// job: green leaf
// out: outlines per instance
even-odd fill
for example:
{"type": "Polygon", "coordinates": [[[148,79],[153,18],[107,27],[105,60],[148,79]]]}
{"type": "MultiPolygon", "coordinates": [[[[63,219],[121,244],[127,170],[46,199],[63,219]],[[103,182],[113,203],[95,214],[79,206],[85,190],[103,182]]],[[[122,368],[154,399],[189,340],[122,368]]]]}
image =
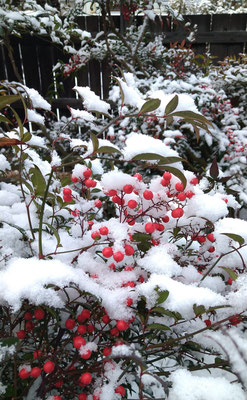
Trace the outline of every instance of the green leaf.
{"type": "MultiPolygon", "coordinates": [[[[213,126],[212,122],[206,119],[203,115],[196,113],[192,111],[179,111],[170,115],[170,116],[174,116],[181,117],[187,120],[197,121],[201,122],[202,124],[209,125],[213,127],[213,126]]],[[[192,123],[191,121],[189,122],[192,123]]]]}
{"type": "Polygon", "coordinates": [[[57,230],[50,224],[48,223],[42,223],[47,226],[48,226],[48,227],[53,233],[56,238],[57,242],[57,247],[62,247],[61,242],[61,240],[57,230]]]}
{"type": "Polygon", "coordinates": [[[24,240],[26,241],[30,240],[29,239],[26,233],[25,229],[22,228],[17,225],[7,222],[2,220],[2,222],[18,230],[22,235],[24,240]]]}
{"type": "Polygon", "coordinates": [[[15,337],[9,337],[7,338],[1,338],[0,341],[0,345],[5,346],[11,347],[9,346],[14,345],[18,343],[19,341],[19,339],[15,337]]]}
{"type": "Polygon", "coordinates": [[[204,306],[202,305],[196,306],[198,305],[194,304],[193,307],[194,312],[196,316],[202,315],[202,314],[206,313],[206,310],[204,306]]]}
{"type": "Polygon", "coordinates": [[[155,153],[142,153],[137,155],[132,158],[132,161],[153,160],[160,160],[159,164],[170,164],[183,161],[183,159],[179,157],[163,157],[162,155],[155,153]]]}
{"type": "Polygon", "coordinates": [[[217,162],[216,157],[215,157],[212,162],[211,166],[210,167],[210,176],[214,179],[216,179],[217,178],[219,174],[219,170],[217,162]]]}
{"type": "Polygon", "coordinates": [[[156,304],[160,304],[166,301],[169,295],[169,291],[165,290],[165,291],[158,292],[158,299],[156,303],[156,304]]]}
{"type": "Polygon", "coordinates": [[[149,241],[151,239],[151,235],[143,233],[136,233],[132,235],[132,236],[135,242],[136,240],[136,242],[149,241]]]}
{"type": "Polygon", "coordinates": [[[22,141],[24,142],[28,142],[32,137],[31,133],[29,132],[25,132],[22,137],[22,141]]]}
{"type": "Polygon", "coordinates": [[[12,125],[12,123],[9,119],[2,115],[0,115],[0,122],[2,122],[7,123],[12,125]]]}
{"type": "Polygon", "coordinates": [[[39,168],[35,165],[34,167],[30,169],[31,179],[34,189],[36,195],[39,196],[43,196],[46,188],[46,182],[39,168]]]}
{"type": "Polygon", "coordinates": [[[121,103],[123,106],[125,98],[124,97],[124,92],[122,88],[121,84],[118,78],[117,77],[113,77],[113,78],[117,83],[119,85],[121,98],[121,103]]]}
{"type": "Polygon", "coordinates": [[[108,146],[100,146],[102,147],[98,148],[96,152],[99,153],[109,153],[109,154],[113,153],[117,153],[122,154],[121,151],[114,147],[108,146]]]}
{"type": "Polygon", "coordinates": [[[165,109],[165,114],[169,114],[173,112],[177,107],[178,103],[178,95],[175,95],[167,105],[165,109]]]}
{"type": "Polygon", "coordinates": [[[143,114],[154,111],[155,110],[160,106],[161,100],[159,99],[148,99],[142,106],[138,114],[143,114]]]}
{"type": "Polygon", "coordinates": [[[20,136],[21,140],[22,140],[24,132],[24,128],[20,118],[16,111],[11,107],[10,108],[14,115],[18,125],[20,133],[20,136]]]}
{"type": "Polygon", "coordinates": [[[239,243],[239,245],[243,245],[245,242],[244,238],[241,236],[237,234],[227,233],[220,233],[239,243]]]}
{"type": "Polygon", "coordinates": [[[17,101],[20,100],[20,96],[18,95],[7,95],[5,96],[1,96],[0,99],[0,109],[4,108],[17,101]]]}
{"type": "Polygon", "coordinates": [[[180,180],[183,184],[183,190],[185,190],[187,184],[187,180],[183,173],[179,170],[176,168],[169,166],[165,166],[166,171],[170,172],[171,173],[180,179],[180,180]]]}
{"type": "Polygon", "coordinates": [[[90,132],[90,136],[93,144],[93,151],[94,153],[97,152],[97,151],[99,147],[99,141],[97,137],[94,133],[90,132]]]}
{"type": "Polygon", "coordinates": [[[171,329],[167,326],[163,324],[155,323],[151,323],[153,324],[147,325],[147,329],[150,330],[169,330],[171,329]]]}
{"type": "Polygon", "coordinates": [[[220,266],[218,267],[226,271],[232,280],[235,281],[238,277],[238,276],[234,271],[229,268],[222,266],[220,266]]]}

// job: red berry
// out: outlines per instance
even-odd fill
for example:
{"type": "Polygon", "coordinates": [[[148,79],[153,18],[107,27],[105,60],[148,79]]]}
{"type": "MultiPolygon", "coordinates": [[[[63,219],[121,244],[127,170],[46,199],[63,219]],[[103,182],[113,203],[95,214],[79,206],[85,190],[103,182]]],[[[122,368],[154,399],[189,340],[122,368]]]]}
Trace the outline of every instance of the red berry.
{"type": "Polygon", "coordinates": [[[58,395],[53,395],[52,400],[62,400],[62,397],[58,395]]]}
{"type": "Polygon", "coordinates": [[[106,313],[102,318],[102,322],[106,324],[108,324],[110,321],[110,319],[108,315],[106,313]]]}
{"type": "Polygon", "coordinates": [[[29,372],[26,368],[22,368],[19,372],[19,377],[22,379],[27,379],[29,376],[29,372]]]}
{"type": "Polygon", "coordinates": [[[42,355],[42,351],[39,349],[35,351],[34,350],[33,355],[34,359],[37,359],[41,357],[42,355]]]}
{"type": "Polygon", "coordinates": [[[202,244],[203,243],[205,243],[206,239],[204,236],[197,236],[197,241],[202,244]]]}
{"type": "Polygon", "coordinates": [[[95,328],[94,329],[94,325],[92,324],[88,324],[87,329],[89,333],[93,333],[95,328]]]}
{"type": "Polygon", "coordinates": [[[70,188],[64,188],[63,191],[63,195],[66,196],[71,196],[72,194],[72,192],[70,188]]]}
{"type": "Polygon", "coordinates": [[[65,323],[65,327],[70,330],[74,329],[74,328],[76,324],[76,322],[72,319],[70,318],[66,320],[65,323]]]}
{"type": "Polygon", "coordinates": [[[107,347],[106,346],[103,350],[103,355],[106,357],[110,355],[112,351],[111,348],[107,347]]]}
{"type": "Polygon", "coordinates": [[[78,400],[87,400],[87,394],[85,393],[80,393],[78,396],[78,400]]]}
{"type": "Polygon", "coordinates": [[[134,176],[136,179],[137,177],[137,180],[141,181],[142,179],[142,175],[138,173],[137,172],[134,176]]]}
{"type": "Polygon", "coordinates": [[[116,265],[113,263],[112,263],[107,267],[110,269],[115,270],[116,269],[116,265]]]}
{"type": "Polygon", "coordinates": [[[92,379],[92,375],[90,373],[86,372],[87,373],[82,374],[79,379],[80,383],[82,383],[84,385],[89,385],[91,383],[92,379]]]}
{"type": "Polygon", "coordinates": [[[82,346],[86,344],[86,342],[84,338],[80,336],[75,336],[73,339],[73,346],[77,349],[78,349],[82,346]]]}
{"type": "Polygon", "coordinates": [[[124,254],[120,251],[115,252],[117,253],[113,253],[113,257],[116,262],[121,262],[124,258],[124,254]]]}
{"type": "Polygon", "coordinates": [[[160,182],[162,186],[166,187],[170,184],[170,180],[163,179],[162,178],[160,182]]]}
{"type": "Polygon", "coordinates": [[[113,255],[113,251],[111,247],[105,247],[102,251],[103,256],[107,258],[109,258],[113,255]]]}
{"type": "Polygon", "coordinates": [[[186,197],[190,199],[196,194],[190,190],[189,189],[186,193],[186,197]]]}
{"type": "Polygon", "coordinates": [[[40,376],[41,372],[41,369],[38,367],[33,367],[30,373],[30,376],[34,378],[38,378],[36,377],[40,376]]]}
{"type": "Polygon", "coordinates": [[[131,306],[133,303],[133,299],[131,298],[127,298],[126,302],[127,306],[131,306]]]}
{"type": "Polygon", "coordinates": [[[25,330],[28,331],[32,331],[34,327],[34,323],[31,321],[27,321],[25,324],[25,330]]]}
{"type": "Polygon", "coordinates": [[[20,339],[24,339],[26,336],[26,332],[24,330],[20,330],[16,332],[16,334],[19,340],[20,339]]]}
{"type": "Polygon", "coordinates": [[[204,320],[204,322],[208,328],[209,327],[212,325],[211,321],[207,319],[208,320],[204,320]]]}
{"type": "Polygon", "coordinates": [[[239,315],[235,315],[235,316],[230,317],[229,320],[232,326],[233,325],[239,325],[237,324],[241,323],[242,320],[240,316],[239,315]]]}
{"type": "Polygon", "coordinates": [[[71,176],[71,180],[73,183],[77,183],[78,182],[78,178],[76,176],[72,175],[71,176]]]}
{"type": "Polygon", "coordinates": [[[24,320],[28,321],[32,320],[32,313],[30,312],[25,312],[24,316],[24,320]]]}
{"type": "Polygon", "coordinates": [[[162,221],[166,223],[169,222],[169,217],[168,216],[164,216],[162,219],[162,221]]]}
{"type": "Polygon", "coordinates": [[[91,179],[86,179],[84,182],[85,186],[89,188],[94,187],[97,185],[97,182],[91,179]]]}
{"type": "Polygon", "coordinates": [[[64,195],[63,198],[64,202],[67,202],[68,203],[72,201],[72,197],[67,195],[64,195]]]}
{"type": "Polygon", "coordinates": [[[134,254],[135,250],[134,249],[131,245],[126,244],[125,247],[124,246],[126,256],[130,256],[134,254]]]}
{"type": "Polygon", "coordinates": [[[53,385],[57,388],[61,388],[62,387],[64,382],[63,381],[62,379],[59,380],[53,385]]]}
{"type": "Polygon", "coordinates": [[[130,271],[134,270],[134,267],[130,265],[127,266],[123,269],[126,271],[130,271]]]}
{"type": "Polygon", "coordinates": [[[87,332],[87,328],[86,325],[79,325],[77,329],[77,332],[82,335],[86,333],[87,332]]]}
{"type": "Polygon", "coordinates": [[[81,357],[84,359],[89,359],[91,356],[91,352],[92,354],[91,350],[87,350],[84,354],[81,354],[81,357]]]}
{"type": "Polygon", "coordinates": [[[87,179],[91,176],[92,172],[91,170],[87,168],[83,173],[84,178],[87,179]]]}
{"type": "Polygon", "coordinates": [[[122,199],[117,195],[116,195],[112,197],[112,201],[117,204],[119,205],[123,205],[124,203],[124,199],[122,199]]]}
{"type": "Polygon", "coordinates": [[[133,287],[131,288],[135,287],[135,282],[134,281],[130,281],[126,283],[125,286],[128,287],[133,287]]]}
{"type": "Polygon", "coordinates": [[[149,200],[153,199],[153,192],[149,190],[145,190],[143,193],[143,195],[144,199],[149,200]]]}
{"type": "Polygon", "coordinates": [[[96,199],[94,203],[95,207],[100,208],[102,206],[102,202],[98,199],[97,200],[96,199]]]}
{"type": "Polygon", "coordinates": [[[178,193],[177,197],[180,201],[184,201],[186,198],[186,194],[183,192],[179,192],[181,193],[178,193]]]}
{"type": "Polygon", "coordinates": [[[229,278],[227,282],[228,282],[229,285],[232,285],[233,281],[232,278],[229,278]]]}
{"type": "Polygon", "coordinates": [[[121,320],[117,321],[117,322],[116,326],[119,331],[123,331],[128,329],[129,328],[129,324],[125,321],[124,320],[121,320]]]}
{"type": "Polygon", "coordinates": [[[133,189],[134,189],[132,185],[128,184],[126,184],[125,186],[124,184],[123,191],[127,194],[128,194],[132,193],[133,189]]]}
{"type": "Polygon", "coordinates": [[[128,225],[133,226],[135,224],[135,220],[134,220],[131,218],[130,218],[128,219],[127,219],[126,223],[127,221],[128,225]]]}
{"type": "Polygon", "coordinates": [[[182,208],[177,208],[171,211],[173,212],[171,214],[173,218],[179,218],[183,216],[184,212],[182,208]]]}
{"type": "Polygon", "coordinates": [[[95,240],[99,240],[101,237],[99,232],[97,231],[93,231],[91,234],[92,239],[95,240]]]}
{"type": "Polygon", "coordinates": [[[122,385],[118,385],[120,386],[116,387],[115,392],[116,393],[120,394],[122,397],[125,396],[125,389],[122,385]]]}
{"type": "Polygon", "coordinates": [[[172,177],[171,173],[167,172],[164,172],[163,177],[164,179],[170,181],[172,177]]]}
{"type": "Polygon", "coordinates": [[[213,234],[211,233],[210,232],[207,236],[207,239],[212,242],[216,241],[215,240],[215,238],[213,234]]]}
{"type": "Polygon", "coordinates": [[[153,223],[149,222],[145,225],[145,230],[146,232],[151,234],[152,233],[155,231],[155,225],[153,223]]]}
{"type": "Polygon", "coordinates": [[[198,180],[197,178],[193,178],[192,180],[191,178],[190,184],[195,185],[197,185],[199,181],[198,180]]]}
{"type": "Polygon", "coordinates": [[[129,200],[128,203],[128,207],[131,209],[133,209],[137,207],[138,203],[134,200],[129,200]]]}
{"type": "Polygon", "coordinates": [[[119,336],[119,330],[116,328],[112,328],[110,331],[110,333],[111,335],[116,337],[119,336]]]}
{"type": "Polygon", "coordinates": [[[178,192],[182,192],[183,190],[183,184],[178,182],[177,184],[176,182],[175,188],[178,192]]]}
{"type": "Polygon", "coordinates": [[[44,364],[43,369],[46,373],[52,373],[55,367],[55,365],[52,361],[48,361],[44,364]]]}
{"type": "Polygon", "coordinates": [[[215,251],[215,247],[213,246],[211,246],[208,250],[208,252],[213,253],[215,251]]]}
{"type": "Polygon", "coordinates": [[[156,229],[161,232],[163,232],[165,228],[163,224],[158,224],[158,225],[156,229]]]}
{"type": "Polygon", "coordinates": [[[82,310],[80,315],[82,316],[84,320],[89,319],[91,315],[91,313],[88,309],[84,309],[82,310]]]}
{"type": "Polygon", "coordinates": [[[45,314],[44,310],[40,309],[36,309],[34,313],[34,317],[38,320],[42,320],[44,318],[45,314]]]}
{"type": "Polygon", "coordinates": [[[112,189],[108,191],[108,195],[111,197],[112,197],[116,195],[117,195],[117,191],[113,189],[112,189]]]}
{"type": "Polygon", "coordinates": [[[104,226],[100,228],[99,231],[101,235],[108,235],[109,231],[109,229],[105,226],[104,226]]]}

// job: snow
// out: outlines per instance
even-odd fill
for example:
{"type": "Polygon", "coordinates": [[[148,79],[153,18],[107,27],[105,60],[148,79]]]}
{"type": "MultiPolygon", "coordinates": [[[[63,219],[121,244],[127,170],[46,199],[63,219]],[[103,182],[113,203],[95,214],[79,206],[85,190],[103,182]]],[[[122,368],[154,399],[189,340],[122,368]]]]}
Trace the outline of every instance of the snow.
{"type": "Polygon", "coordinates": [[[44,125],[44,117],[37,113],[35,110],[31,109],[27,109],[27,117],[30,122],[34,122],[35,123],[44,125]]]}
{"type": "Polygon", "coordinates": [[[110,104],[100,99],[100,97],[95,94],[87,85],[87,87],[83,87],[75,86],[74,89],[83,99],[83,103],[85,107],[86,107],[88,111],[92,111],[102,113],[109,114],[110,104]]]}
{"type": "Polygon", "coordinates": [[[245,400],[245,394],[241,388],[240,384],[232,383],[228,382],[225,378],[201,377],[193,376],[188,370],[182,369],[178,369],[170,375],[169,379],[172,381],[173,385],[171,391],[170,389],[168,400],[173,400],[232,400],[233,398],[237,400],[245,400]]]}
{"type": "MultiPolygon", "coordinates": [[[[162,142],[162,140],[153,138],[153,137],[140,134],[136,133],[131,133],[133,134],[129,135],[125,143],[125,146],[123,150],[124,160],[129,161],[137,155],[144,153],[152,153],[157,154],[163,157],[178,157],[178,153],[162,142]]],[[[180,163],[171,164],[175,167],[178,168],[179,164],[180,163]]]]}
{"type": "Polygon", "coordinates": [[[3,171],[11,169],[10,164],[6,158],[3,154],[0,154],[0,171],[3,171]]]}
{"type": "Polygon", "coordinates": [[[153,292],[155,287],[159,287],[161,291],[168,290],[170,294],[164,304],[167,309],[178,312],[186,318],[192,318],[194,314],[193,307],[194,304],[203,305],[207,308],[217,305],[221,305],[226,303],[224,297],[207,288],[197,287],[196,286],[184,284],[162,274],[153,273],[147,282],[142,284],[138,289],[139,293],[145,296],[149,307],[153,307],[155,303],[156,299],[153,292]]]}

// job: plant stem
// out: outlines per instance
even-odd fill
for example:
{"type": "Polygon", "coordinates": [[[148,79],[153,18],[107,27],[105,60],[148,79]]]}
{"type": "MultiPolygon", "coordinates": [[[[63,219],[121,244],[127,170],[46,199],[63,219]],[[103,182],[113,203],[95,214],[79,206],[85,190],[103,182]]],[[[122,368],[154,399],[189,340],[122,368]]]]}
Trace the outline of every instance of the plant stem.
{"type": "Polygon", "coordinates": [[[42,231],[44,212],[45,206],[48,193],[49,187],[50,186],[54,171],[52,168],[51,170],[46,187],[44,194],[43,201],[41,207],[40,213],[39,228],[39,238],[38,242],[39,244],[39,259],[43,259],[44,258],[42,246],[42,231]]]}

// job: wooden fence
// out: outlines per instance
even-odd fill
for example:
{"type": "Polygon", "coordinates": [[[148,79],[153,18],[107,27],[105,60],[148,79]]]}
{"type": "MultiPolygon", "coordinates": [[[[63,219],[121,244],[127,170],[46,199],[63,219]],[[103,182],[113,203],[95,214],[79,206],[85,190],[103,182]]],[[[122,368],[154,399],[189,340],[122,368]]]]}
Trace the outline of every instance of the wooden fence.
{"type": "MultiPolygon", "coordinates": [[[[247,14],[238,14],[228,15],[224,14],[222,15],[202,15],[184,16],[185,22],[190,22],[192,26],[197,24],[197,31],[195,39],[192,46],[196,53],[204,54],[207,48],[217,60],[221,60],[225,57],[245,52],[247,40],[247,14]]],[[[11,44],[13,48],[15,62],[20,74],[25,78],[25,82],[27,86],[37,89],[43,97],[47,97],[49,88],[54,81],[54,77],[52,71],[54,65],[60,60],[68,61],[68,57],[64,55],[61,49],[47,41],[43,39],[27,35],[20,39],[16,37],[11,37],[11,44]]],[[[64,114],[67,105],[74,107],[80,107],[81,101],[76,98],[75,93],[72,89],[75,84],[83,86],[88,86],[103,98],[107,97],[110,80],[111,70],[110,65],[106,62],[90,61],[86,67],[79,73],[77,82],[74,78],[68,78],[63,81],[63,90],[62,97],[52,100],[53,107],[63,110],[64,114]]],[[[189,34],[184,25],[175,23],[171,18],[165,17],[161,19],[157,17],[156,21],[150,23],[149,31],[151,35],[164,34],[164,43],[169,44],[169,43],[180,42],[189,34]]],[[[9,56],[5,47],[1,44],[0,51],[0,80],[7,79],[10,81],[16,81],[17,79],[11,64],[9,56]]],[[[79,27],[90,32],[94,35],[102,30],[102,21],[100,16],[78,17],[79,27]]],[[[123,29],[123,20],[118,16],[114,16],[114,21],[116,25],[123,29]]],[[[141,24],[143,17],[137,17],[137,23],[141,24]]]]}

